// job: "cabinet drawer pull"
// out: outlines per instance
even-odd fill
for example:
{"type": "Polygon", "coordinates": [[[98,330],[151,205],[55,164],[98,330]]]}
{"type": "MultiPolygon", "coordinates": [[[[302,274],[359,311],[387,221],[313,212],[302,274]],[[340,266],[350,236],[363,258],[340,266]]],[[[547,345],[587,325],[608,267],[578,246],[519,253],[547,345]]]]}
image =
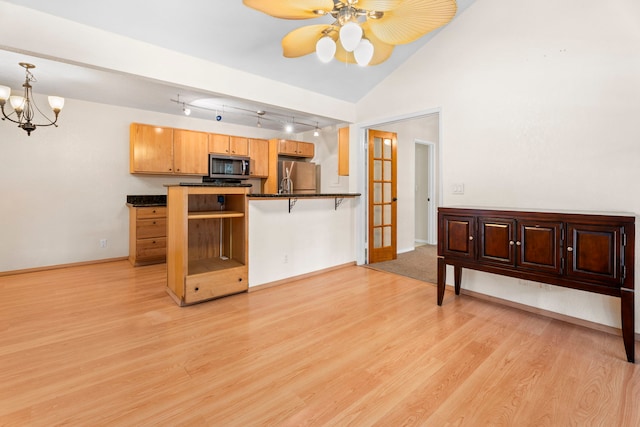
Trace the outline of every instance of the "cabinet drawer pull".
{"type": "Polygon", "coordinates": [[[574,251],[573,250],[573,248],[571,247],[567,247],[567,251],[570,252],[574,251]]]}

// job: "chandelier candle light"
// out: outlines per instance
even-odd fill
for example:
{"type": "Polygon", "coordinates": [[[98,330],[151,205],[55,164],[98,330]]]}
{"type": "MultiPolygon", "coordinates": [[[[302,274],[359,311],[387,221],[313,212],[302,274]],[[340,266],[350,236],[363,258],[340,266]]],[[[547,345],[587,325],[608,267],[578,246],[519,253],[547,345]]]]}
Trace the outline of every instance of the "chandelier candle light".
{"type": "Polygon", "coordinates": [[[58,116],[64,105],[64,98],[56,96],[48,96],[49,104],[55,115],[53,122],[41,112],[33,99],[31,82],[37,81],[30,70],[36,66],[28,63],[21,62],[18,64],[25,69],[26,73],[25,81],[23,85],[24,91],[24,96],[15,95],[11,96],[11,88],[7,86],[0,86],[0,109],[3,115],[2,120],[8,120],[14,123],[27,132],[28,136],[39,126],[57,126],[58,116]],[[35,109],[49,122],[45,124],[36,124],[32,123],[35,113],[35,109]],[[5,111],[5,105],[8,99],[14,111],[8,114],[5,111]],[[15,114],[16,119],[10,117],[15,114]]]}

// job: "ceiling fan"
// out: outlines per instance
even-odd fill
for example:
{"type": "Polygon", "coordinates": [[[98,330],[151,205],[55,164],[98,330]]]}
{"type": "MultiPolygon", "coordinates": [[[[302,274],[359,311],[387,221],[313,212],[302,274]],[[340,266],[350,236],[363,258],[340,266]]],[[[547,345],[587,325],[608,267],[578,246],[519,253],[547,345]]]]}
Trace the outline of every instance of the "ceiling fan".
{"type": "Polygon", "coordinates": [[[396,45],[410,43],[451,21],[455,15],[457,9],[456,0],[267,0],[242,0],[245,5],[274,17],[293,20],[313,18],[330,15],[336,20],[330,24],[320,24],[304,26],[290,32],[282,39],[283,55],[289,58],[299,57],[315,52],[322,62],[329,62],[333,57],[345,63],[356,63],[363,66],[380,64],[390,57],[396,45]]]}

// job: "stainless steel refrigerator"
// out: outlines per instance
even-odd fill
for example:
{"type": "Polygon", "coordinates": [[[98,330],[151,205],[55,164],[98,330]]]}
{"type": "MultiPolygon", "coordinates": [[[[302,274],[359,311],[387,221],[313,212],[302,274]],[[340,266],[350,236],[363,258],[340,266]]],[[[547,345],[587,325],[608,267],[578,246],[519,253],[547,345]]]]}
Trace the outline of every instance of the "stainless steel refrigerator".
{"type": "Polygon", "coordinates": [[[319,168],[315,163],[298,161],[280,160],[278,163],[278,171],[279,193],[289,193],[308,194],[319,193],[319,187],[318,183],[319,177],[319,168]]]}

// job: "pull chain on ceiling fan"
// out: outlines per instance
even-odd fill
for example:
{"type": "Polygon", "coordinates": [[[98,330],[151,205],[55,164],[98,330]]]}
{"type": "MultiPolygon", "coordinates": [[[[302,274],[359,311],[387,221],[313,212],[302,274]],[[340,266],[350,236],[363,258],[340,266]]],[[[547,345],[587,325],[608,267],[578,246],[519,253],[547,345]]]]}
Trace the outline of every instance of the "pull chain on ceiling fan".
{"type": "Polygon", "coordinates": [[[322,62],[328,62],[333,58],[348,63],[356,63],[363,66],[380,64],[390,57],[396,45],[410,43],[451,21],[455,15],[457,9],[456,0],[263,0],[242,0],[245,5],[274,17],[294,20],[309,19],[330,15],[336,20],[331,24],[320,24],[304,26],[290,32],[282,39],[283,55],[289,58],[299,57],[315,52],[322,62]]]}

